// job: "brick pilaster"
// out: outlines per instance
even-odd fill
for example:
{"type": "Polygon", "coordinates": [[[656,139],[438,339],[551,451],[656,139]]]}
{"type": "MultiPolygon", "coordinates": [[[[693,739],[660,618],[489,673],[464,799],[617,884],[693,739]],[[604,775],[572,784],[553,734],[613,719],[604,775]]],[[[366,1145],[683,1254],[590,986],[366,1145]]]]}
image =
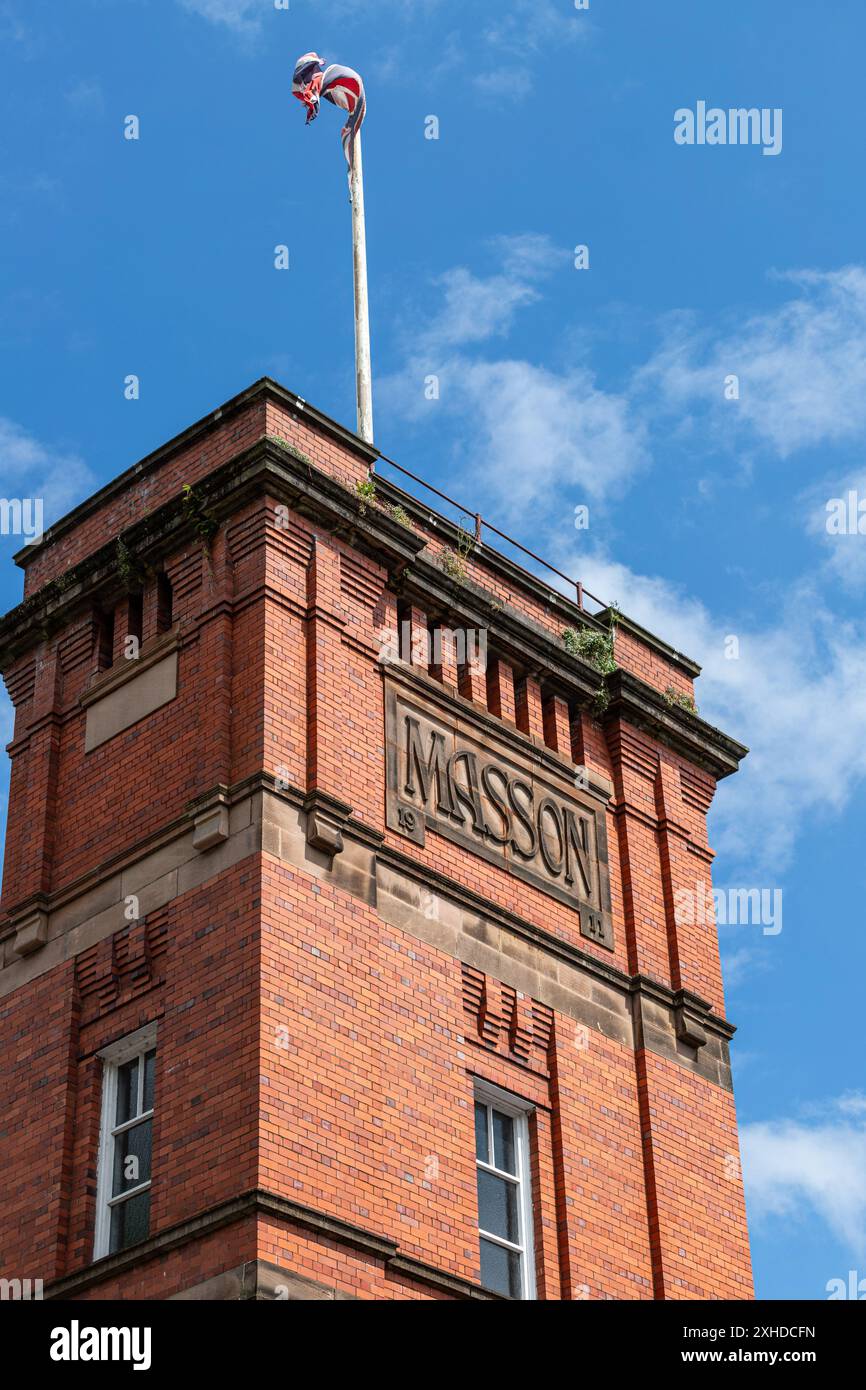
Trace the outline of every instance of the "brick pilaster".
{"type": "Polygon", "coordinates": [[[519,684],[516,693],[516,723],[520,730],[539,742],[544,742],[544,726],[540,685],[536,679],[527,675],[519,684]]]}
{"type": "Polygon", "coordinates": [[[436,627],[433,633],[434,642],[431,654],[432,663],[430,669],[432,675],[452,690],[458,690],[459,679],[456,644],[453,632],[448,627],[436,627]]]}
{"type": "Polygon", "coordinates": [[[423,611],[413,606],[404,622],[408,621],[409,627],[409,652],[405,653],[402,649],[404,642],[404,632],[401,630],[401,654],[412,666],[421,671],[428,672],[431,658],[427,614],[423,611]]]}
{"type": "Polygon", "coordinates": [[[487,699],[490,712],[512,724],[516,723],[514,675],[511,665],[496,657],[490,659],[487,671],[487,699]]]}
{"type": "Polygon", "coordinates": [[[645,974],[665,984],[671,984],[671,967],[664,895],[660,874],[655,797],[654,791],[658,765],[658,752],[651,743],[620,720],[613,720],[606,728],[614,790],[613,810],[615,815],[621,875],[623,913],[629,970],[633,973],[645,974]]]}
{"type": "Polygon", "coordinates": [[[464,661],[459,669],[459,686],[460,694],[465,698],[487,709],[487,688],[486,673],[476,655],[476,659],[464,661]]]}
{"type": "Polygon", "coordinates": [[[59,716],[60,666],[56,643],[44,642],[36,653],[34,690],[27,729],[28,741],[25,753],[17,755],[25,760],[28,839],[26,856],[14,863],[7,863],[3,889],[4,904],[10,906],[35,894],[48,893],[51,887],[53,839],[56,810],[56,792],[61,733],[59,716]]]}
{"type": "Polygon", "coordinates": [[[114,623],[112,664],[114,665],[127,660],[127,638],[131,635],[130,628],[130,616],[131,596],[127,594],[122,597],[114,607],[114,623]]]}
{"type": "Polygon", "coordinates": [[[340,606],[340,572],[338,551],[334,545],[320,536],[315,536],[307,578],[307,768],[308,790],[326,791],[339,798],[343,786],[342,757],[343,721],[334,717],[345,685],[341,639],[344,622],[340,606]]]}
{"type": "Polygon", "coordinates": [[[543,701],[543,717],[544,739],[547,745],[564,758],[572,761],[572,749],[571,728],[568,705],[566,701],[556,695],[550,695],[543,701]]]}
{"type": "Polygon", "coordinates": [[[233,574],[225,527],[213,537],[203,578],[200,639],[202,662],[212,694],[212,734],[207,752],[210,766],[203,776],[205,786],[230,784],[232,777],[232,695],[233,673],[233,574]]]}
{"type": "Polygon", "coordinates": [[[683,802],[679,769],[662,754],[655,783],[656,806],[659,823],[658,840],[673,987],[686,989],[709,1001],[717,1012],[722,1013],[724,1007],[719,950],[710,872],[711,852],[691,843],[688,809],[683,802]]]}

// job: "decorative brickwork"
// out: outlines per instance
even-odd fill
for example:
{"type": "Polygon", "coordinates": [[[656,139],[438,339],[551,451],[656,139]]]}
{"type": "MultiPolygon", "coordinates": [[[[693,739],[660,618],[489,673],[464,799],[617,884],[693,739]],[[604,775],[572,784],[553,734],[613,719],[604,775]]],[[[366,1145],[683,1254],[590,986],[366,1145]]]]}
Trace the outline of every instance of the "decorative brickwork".
{"type": "Polygon", "coordinates": [[[678,890],[711,883],[706,817],[717,779],[734,771],[745,749],[666,696],[692,696],[695,665],[621,616],[601,715],[601,673],[562,645],[564,628],[609,629],[487,547],[469,550],[460,578],[443,570],[442,552],[460,543],[453,526],[380,478],[374,501],[357,496],[374,458],[366,445],[269,380],[258,384],[126,473],[24,553],[25,601],[0,622],[0,668],[16,710],[0,936],[0,1050],[6,1074],[0,1140],[0,1276],[44,1278],[47,1296],[78,1298],[492,1299],[481,1281],[473,1110],[476,1086],[497,1087],[527,1114],[532,1267],[541,1300],[752,1297],[717,938],[712,924],[678,919],[678,890]],[[152,1182],[147,1238],[94,1261],[105,1052],[147,1025],[157,1028],[152,1182]],[[486,662],[435,636],[442,632],[484,634],[486,662]],[[413,778],[406,773],[413,709],[421,721],[413,778]],[[140,623],[141,653],[130,660],[121,638],[140,623]]]}

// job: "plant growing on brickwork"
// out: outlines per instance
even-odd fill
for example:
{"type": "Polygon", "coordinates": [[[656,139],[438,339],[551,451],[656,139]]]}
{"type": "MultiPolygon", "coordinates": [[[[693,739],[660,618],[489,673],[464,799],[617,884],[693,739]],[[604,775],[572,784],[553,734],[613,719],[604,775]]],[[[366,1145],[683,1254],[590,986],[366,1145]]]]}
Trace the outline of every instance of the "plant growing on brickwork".
{"type": "Polygon", "coordinates": [[[474,547],[475,541],[474,537],[462,524],[458,529],[458,533],[456,547],[446,547],[442,553],[440,560],[441,565],[445,573],[451,578],[459,582],[465,581],[468,559],[474,547]]]}
{"type": "Polygon", "coordinates": [[[144,579],[143,571],[122,538],[118,538],[116,545],[116,560],[117,570],[122,583],[127,592],[132,592],[142,587],[144,579]]]}
{"type": "Polygon", "coordinates": [[[413,524],[408,514],[400,504],[394,504],[387,507],[386,510],[393,520],[410,529],[413,529],[413,524]]]}
{"type": "Polygon", "coordinates": [[[669,686],[664,693],[664,697],[665,701],[669,706],[679,708],[696,715],[698,712],[696,704],[692,697],[684,693],[676,691],[673,687],[669,686]]]}
{"type": "Polygon", "coordinates": [[[187,522],[191,525],[198,535],[204,548],[209,552],[212,539],[218,528],[218,521],[208,514],[191,484],[184,484],[182,491],[184,515],[187,522]]]}
{"type": "Polygon", "coordinates": [[[606,679],[618,669],[614,653],[614,631],[606,633],[585,629],[566,628],[561,635],[562,644],[569,653],[585,661],[601,674],[602,682],[596,695],[593,706],[595,714],[600,717],[606,710],[610,701],[610,694],[606,679]]]}
{"type": "Polygon", "coordinates": [[[605,714],[610,702],[610,693],[604,679],[594,699],[592,708],[596,717],[600,718],[605,714]]]}
{"type": "Polygon", "coordinates": [[[280,436],[269,434],[265,436],[267,440],[286,452],[299,461],[309,466],[312,466],[312,459],[288,441],[280,436]]]}
{"type": "Polygon", "coordinates": [[[560,636],[565,648],[570,654],[580,657],[603,675],[611,674],[618,668],[614,655],[614,643],[612,634],[583,629],[579,631],[573,628],[566,628],[560,636]]]}
{"type": "Polygon", "coordinates": [[[376,501],[376,484],[372,477],[368,476],[366,479],[357,482],[355,486],[355,490],[359,500],[359,511],[362,516],[366,513],[368,503],[376,501]]]}

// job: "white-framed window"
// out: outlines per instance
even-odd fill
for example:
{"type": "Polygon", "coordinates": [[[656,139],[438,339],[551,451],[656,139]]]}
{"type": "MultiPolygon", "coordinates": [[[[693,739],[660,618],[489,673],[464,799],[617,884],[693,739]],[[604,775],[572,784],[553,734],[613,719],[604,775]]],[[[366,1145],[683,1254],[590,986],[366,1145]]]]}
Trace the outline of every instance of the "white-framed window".
{"type": "Polygon", "coordinates": [[[535,1298],[535,1286],[532,1232],[533,1226],[529,1146],[528,1115],[532,1107],[489,1083],[475,1082],[475,1125],[481,1279],[483,1287],[515,1299],[530,1300],[535,1298]]]}
{"type": "Polygon", "coordinates": [[[152,1023],[101,1051],[103,1064],[101,1124],[98,1169],[94,1260],[117,1252],[148,1238],[150,1219],[151,1159],[156,1047],[156,1025],[152,1023]]]}

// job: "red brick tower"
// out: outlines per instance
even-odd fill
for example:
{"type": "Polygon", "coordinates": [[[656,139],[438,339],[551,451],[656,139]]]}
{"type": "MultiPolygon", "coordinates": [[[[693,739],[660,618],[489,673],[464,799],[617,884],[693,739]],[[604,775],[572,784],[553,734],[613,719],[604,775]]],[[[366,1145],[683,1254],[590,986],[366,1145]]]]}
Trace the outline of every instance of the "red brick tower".
{"type": "Polygon", "coordinates": [[[46,1298],[674,1299],[753,1296],[716,934],[713,924],[674,907],[710,884],[706,815],[717,779],[734,771],[745,750],[693,713],[694,664],[622,615],[589,613],[383,479],[361,490],[374,455],[361,441],[266,379],[143,460],[66,517],[24,556],[25,600],[0,623],[0,664],[16,710],[0,943],[0,1248],[4,1278],[43,1279],[46,1298]]]}

